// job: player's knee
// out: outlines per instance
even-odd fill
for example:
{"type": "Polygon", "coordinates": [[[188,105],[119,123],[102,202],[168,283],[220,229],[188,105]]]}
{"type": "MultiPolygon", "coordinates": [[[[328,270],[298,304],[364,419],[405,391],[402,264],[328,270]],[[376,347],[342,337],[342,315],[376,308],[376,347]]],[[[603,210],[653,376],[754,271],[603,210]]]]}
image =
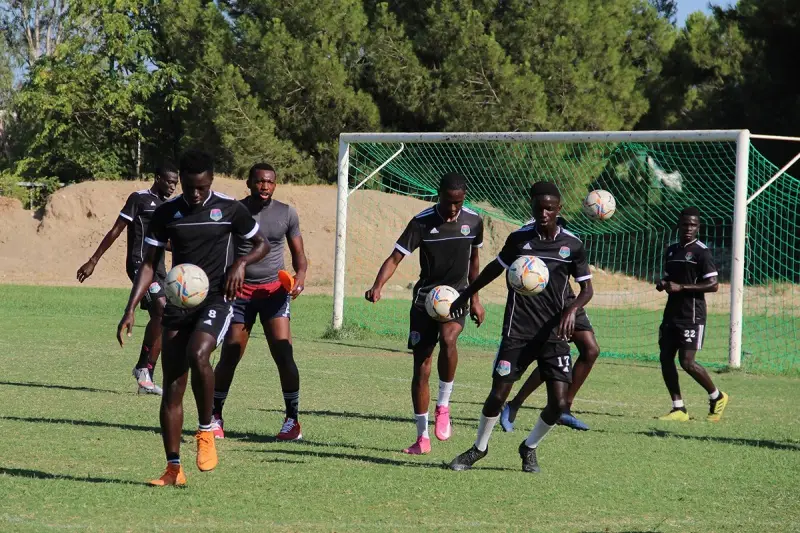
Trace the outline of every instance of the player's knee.
{"type": "Polygon", "coordinates": [[[430,375],[432,367],[432,358],[430,354],[427,355],[423,354],[415,354],[414,367],[414,377],[427,379],[430,375]]]}
{"type": "Polygon", "coordinates": [[[696,364],[694,358],[688,357],[680,357],[680,364],[682,369],[687,372],[693,370],[696,364]]]}
{"type": "Polygon", "coordinates": [[[585,347],[582,351],[580,355],[584,360],[584,361],[592,366],[599,356],[599,348],[596,344],[592,344],[585,347]]]}
{"type": "Polygon", "coordinates": [[[495,416],[499,414],[505,401],[506,397],[501,391],[492,390],[487,397],[484,404],[483,413],[486,416],[495,416]]]}
{"type": "Polygon", "coordinates": [[[278,340],[270,343],[270,350],[274,360],[278,366],[286,366],[294,364],[293,351],[293,346],[289,340],[278,340]]]}
{"type": "Polygon", "coordinates": [[[166,302],[166,298],[158,298],[153,301],[150,305],[148,311],[151,320],[159,320],[159,321],[163,318],[166,302]]]}
{"type": "Polygon", "coordinates": [[[447,331],[442,333],[440,337],[440,345],[442,349],[447,351],[456,349],[457,340],[459,335],[458,336],[458,332],[447,331]]]}

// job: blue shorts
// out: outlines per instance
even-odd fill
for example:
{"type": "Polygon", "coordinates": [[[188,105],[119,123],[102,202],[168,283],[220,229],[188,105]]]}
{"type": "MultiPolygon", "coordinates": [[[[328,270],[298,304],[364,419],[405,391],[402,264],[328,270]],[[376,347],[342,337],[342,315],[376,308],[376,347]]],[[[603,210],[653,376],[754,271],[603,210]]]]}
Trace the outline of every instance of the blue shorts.
{"type": "Polygon", "coordinates": [[[249,329],[255,322],[259,315],[262,323],[275,318],[285,318],[290,319],[290,308],[291,296],[282,288],[267,296],[254,298],[236,298],[233,304],[233,323],[245,324],[249,329]]]}

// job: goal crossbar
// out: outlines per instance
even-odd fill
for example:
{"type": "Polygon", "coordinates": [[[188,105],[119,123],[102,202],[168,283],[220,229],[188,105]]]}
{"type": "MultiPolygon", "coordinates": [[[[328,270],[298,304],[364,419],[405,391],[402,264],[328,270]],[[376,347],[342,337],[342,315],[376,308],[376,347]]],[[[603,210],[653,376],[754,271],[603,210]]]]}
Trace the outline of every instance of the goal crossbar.
{"type": "MultiPolygon", "coordinates": [[[[729,346],[728,355],[729,365],[734,368],[741,367],[747,209],[748,175],[751,135],[748,129],[736,130],[615,131],[599,132],[453,132],[395,133],[342,133],[339,139],[337,213],[334,273],[334,304],[332,320],[332,329],[341,329],[344,323],[345,276],[346,266],[347,210],[349,192],[349,157],[351,144],[368,143],[475,143],[487,142],[504,143],[586,143],[649,142],[736,142],[736,166],[733,214],[733,241],[731,263],[731,286],[729,346]]],[[[384,161],[381,167],[385,167],[390,161],[384,161]]]]}

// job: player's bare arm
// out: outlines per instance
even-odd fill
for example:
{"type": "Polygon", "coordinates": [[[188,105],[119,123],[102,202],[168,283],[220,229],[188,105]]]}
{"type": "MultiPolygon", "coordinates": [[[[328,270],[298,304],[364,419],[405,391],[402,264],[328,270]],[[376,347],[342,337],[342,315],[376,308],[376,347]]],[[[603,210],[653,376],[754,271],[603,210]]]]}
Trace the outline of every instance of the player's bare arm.
{"type": "Polygon", "coordinates": [[[675,282],[662,280],[662,290],[665,290],[669,294],[673,294],[681,292],[695,292],[708,293],[717,292],[719,287],[717,277],[712,277],[698,283],[688,284],[680,284],[675,282]]]}
{"type": "Polygon", "coordinates": [[[395,272],[398,266],[405,256],[403,253],[396,249],[384,262],[380,268],[372,287],[365,292],[365,300],[375,303],[380,300],[382,288],[395,272]]]}
{"type": "Polygon", "coordinates": [[[135,319],[135,310],[143,298],[154,278],[155,265],[160,261],[161,256],[164,252],[161,247],[153,246],[146,246],[144,254],[143,261],[137,272],[128,302],[123,316],[118,326],[117,337],[120,346],[124,345],[122,333],[123,329],[126,330],[126,336],[130,338],[135,319]]]}
{"type": "Polygon", "coordinates": [[[88,261],[77,270],[77,279],[81,283],[91,276],[95,267],[104,254],[113,244],[122,232],[127,226],[128,222],[121,216],[119,216],[112,227],[107,233],[99,244],[97,249],[88,261]]]}
{"type": "MultiPolygon", "coordinates": [[[[451,307],[455,317],[458,312],[462,312],[467,306],[467,301],[473,298],[478,292],[497,278],[506,270],[496,258],[487,265],[473,281],[471,281],[469,286],[461,292],[458,298],[452,303],[451,307]]],[[[470,273],[473,271],[470,268],[470,273]]]]}
{"type": "Polygon", "coordinates": [[[589,302],[593,296],[593,287],[590,279],[579,282],[580,292],[571,305],[566,308],[563,312],[558,331],[557,336],[564,340],[570,340],[574,332],[576,314],[578,310],[585,307],[589,302]]]}
{"type": "Polygon", "coordinates": [[[240,292],[245,278],[245,270],[246,266],[257,262],[264,258],[270,249],[270,246],[260,232],[256,232],[249,240],[252,245],[250,252],[236,259],[230,269],[226,281],[226,297],[229,301],[235,299],[238,292],[240,292]]]}
{"type": "MultiPolygon", "coordinates": [[[[480,302],[479,293],[475,292],[471,297],[470,302],[470,316],[478,328],[482,324],[485,318],[485,311],[480,302]]],[[[479,247],[473,247],[471,251],[470,262],[468,276],[468,282],[471,284],[477,279],[480,272],[480,268],[479,247]]]]}
{"type": "Polygon", "coordinates": [[[304,249],[303,239],[301,235],[296,236],[288,239],[287,242],[292,258],[292,265],[295,272],[295,283],[291,293],[292,298],[295,298],[301,294],[304,288],[308,264],[304,249]]]}

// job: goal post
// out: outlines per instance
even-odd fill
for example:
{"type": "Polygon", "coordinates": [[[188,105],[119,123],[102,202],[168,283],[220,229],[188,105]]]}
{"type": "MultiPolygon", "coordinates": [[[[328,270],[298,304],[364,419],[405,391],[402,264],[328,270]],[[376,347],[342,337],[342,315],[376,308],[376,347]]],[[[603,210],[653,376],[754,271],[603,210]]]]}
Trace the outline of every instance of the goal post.
{"type": "MultiPolygon", "coordinates": [[[[402,262],[403,271],[381,302],[370,307],[362,297],[404,226],[417,213],[435,201],[439,175],[457,170],[468,178],[467,205],[482,215],[494,240],[481,254],[482,267],[491,260],[507,234],[527,219],[525,192],[532,181],[545,178],[556,180],[564,197],[564,214],[571,229],[584,239],[591,264],[604,280],[595,282],[595,298],[587,308],[604,355],[650,359],[657,358],[657,323],[665,300],[652,289],[652,281],[661,274],[664,247],[677,237],[673,227],[680,207],[697,204],[704,213],[702,234],[720,264],[722,295],[713,295],[709,310],[717,321],[714,362],[736,368],[742,367],[743,337],[749,316],[745,309],[750,284],[766,310],[771,289],[789,291],[790,308],[783,312],[793,323],[800,314],[800,294],[795,294],[794,279],[775,279],[772,271],[788,272],[791,268],[765,266],[755,277],[747,270],[749,246],[763,247],[765,239],[748,237],[748,195],[772,179],[777,168],[751,148],[749,130],[695,130],[683,131],[420,133],[344,133],[340,135],[332,329],[337,330],[350,322],[359,327],[400,337],[406,334],[411,285],[418,271],[416,254],[402,262]],[[593,222],[580,214],[580,201],[590,189],[605,188],[617,197],[617,214],[608,222],[593,222]],[[635,339],[624,337],[627,330],[635,339]]],[[[465,330],[466,342],[490,345],[498,340],[504,288],[500,280],[486,289],[492,319],[482,331],[465,330]]],[[[765,310],[757,341],[762,344],[779,317],[773,320],[765,310]]],[[[788,363],[789,372],[800,372],[800,360],[788,363]]],[[[761,224],[769,218],[769,207],[759,210],[761,224]]],[[[800,232],[795,232],[791,245],[800,246],[800,232]]],[[[796,337],[787,349],[798,347],[796,337]]]]}

